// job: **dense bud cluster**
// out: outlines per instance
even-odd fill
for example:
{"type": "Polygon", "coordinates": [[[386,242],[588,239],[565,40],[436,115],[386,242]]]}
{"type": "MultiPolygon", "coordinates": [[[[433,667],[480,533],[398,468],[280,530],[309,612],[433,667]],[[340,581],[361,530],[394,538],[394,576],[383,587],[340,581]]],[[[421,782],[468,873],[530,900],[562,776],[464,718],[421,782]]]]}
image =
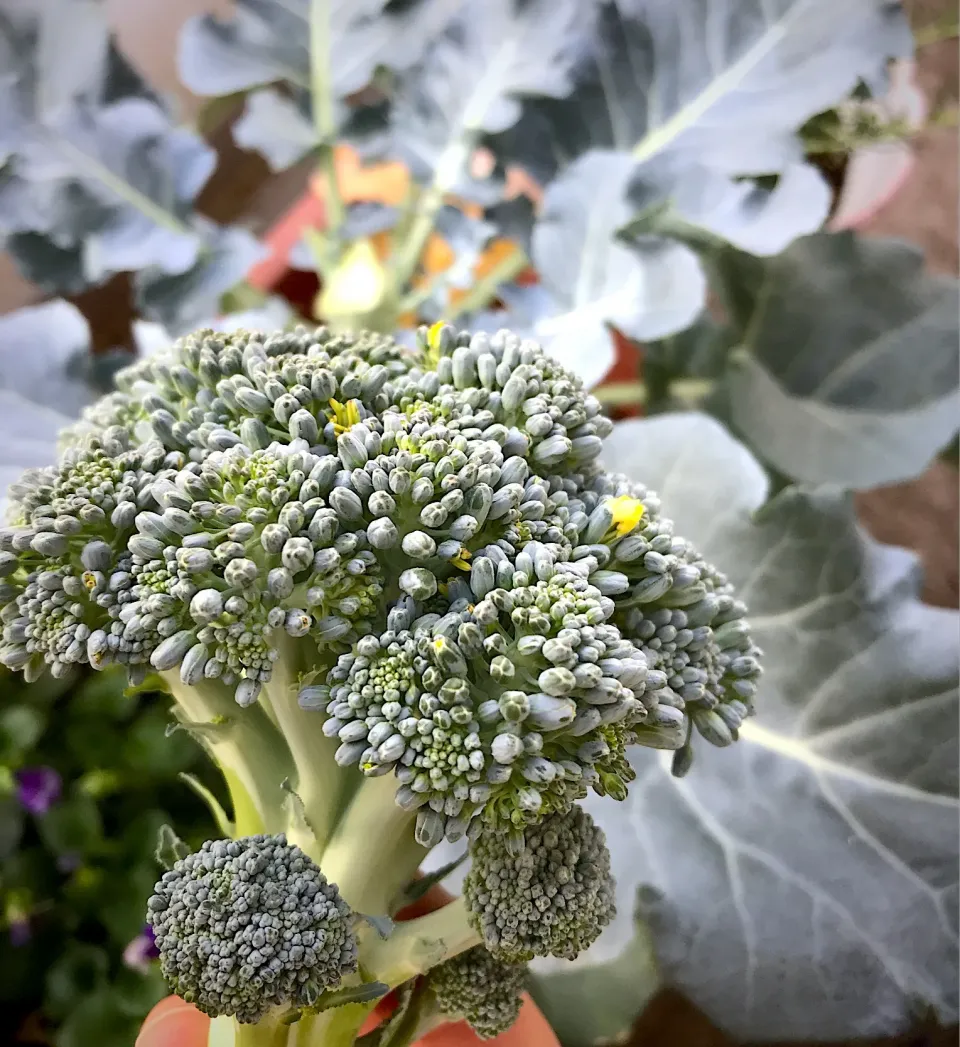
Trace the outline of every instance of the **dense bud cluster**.
{"type": "Polygon", "coordinates": [[[470,604],[461,610],[426,614],[411,623],[408,609],[395,610],[384,634],[365,637],[328,673],[328,686],[310,688],[305,697],[326,702],[325,732],[341,740],[337,758],[344,763],[358,762],[367,775],[393,770],[401,784],[397,802],[410,809],[419,807],[417,835],[428,846],[485,824],[514,831],[554,810],[564,810],[590,786],[622,796],[632,775],[626,763],[614,763],[634,736],[631,730],[614,731],[614,725],[630,726],[644,721],[648,712],[642,702],[646,663],[641,653],[607,622],[615,606],[570,563],[556,563],[546,547],[530,541],[512,566],[504,558],[499,576],[505,587],[488,588],[496,573],[488,556],[475,559],[470,575],[470,604]]]}
{"type": "Polygon", "coordinates": [[[260,836],[206,842],[163,875],[148,903],[148,917],[153,928],[163,973],[173,991],[211,1016],[230,1015],[242,1023],[255,1023],[273,1006],[309,1006],[323,990],[337,987],[344,976],[357,970],[357,949],[348,906],[311,860],[282,836],[260,836]]]}
{"type": "Polygon", "coordinates": [[[474,925],[481,934],[486,948],[497,958],[507,963],[524,963],[539,955],[573,959],[593,942],[615,914],[609,855],[603,832],[583,810],[576,806],[563,813],[553,814],[526,831],[521,852],[515,853],[498,834],[485,834],[473,843],[471,850],[472,865],[464,881],[463,894],[474,925]]]}
{"type": "Polygon", "coordinates": [[[464,1019],[481,1040],[492,1039],[510,1028],[518,1018],[527,981],[526,966],[502,963],[481,945],[468,950],[432,969],[429,975],[428,984],[435,997],[439,1011],[450,1019],[464,1019]]]}
{"type": "Polygon", "coordinates": [[[678,771],[689,765],[692,729],[714,744],[727,745],[750,710],[760,664],[739,602],[724,577],[673,530],[654,493],[602,469],[596,459],[610,427],[596,400],[535,343],[504,332],[471,336],[443,326],[423,333],[416,353],[379,334],[335,335],[323,328],[276,334],[199,332],[120,374],[117,392],[89,411],[58,467],[29,473],[13,491],[18,519],[0,534],[0,597],[4,630],[0,661],[35,677],[45,666],[58,675],[77,662],[176,673],[184,686],[219,679],[243,706],[257,700],[284,645],[304,643],[304,663],[332,671],[301,689],[300,701],[339,744],[337,759],[370,775],[395,774],[400,806],[417,812],[417,837],[426,844],[488,828],[507,831],[516,847],[523,829],[593,790],[622,798],[632,777],[627,748],[635,744],[679,750],[678,771]]]}

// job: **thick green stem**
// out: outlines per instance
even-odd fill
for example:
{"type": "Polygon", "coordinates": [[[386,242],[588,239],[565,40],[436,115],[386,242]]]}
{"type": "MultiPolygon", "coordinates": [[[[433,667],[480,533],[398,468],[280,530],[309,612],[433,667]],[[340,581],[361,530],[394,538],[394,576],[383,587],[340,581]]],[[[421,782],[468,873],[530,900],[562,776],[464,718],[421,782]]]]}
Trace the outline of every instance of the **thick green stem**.
{"type": "Polygon", "coordinates": [[[286,828],[284,780],[294,775],[294,766],[281,736],[260,707],[256,706],[245,709],[238,707],[226,686],[217,681],[207,681],[191,686],[182,684],[177,670],[161,673],[185,721],[201,741],[225,775],[234,809],[234,822],[238,836],[267,832],[281,832],[286,828]]]}
{"type": "Polygon", "coordinates": [[[280,642],[280,656],[275,664],[271,680],[263,686],[260,702],[268,707],[287,745],[295,768],[290,784],[303,803],[305,816],[316,839],[313,857],[320,857],[332,831],[343,793],[345,771],[336,764],[334,756],[338,743],[322,733],[323,717],[317,713],[303,710],[298,704],[299,682],[299,651],[295,641],[280,642]]]}
{"type": "Polygon", "coordinates": [[[278,1019],[268,1016],[254,1025],[235,1023],[234,1047],[287,1047],[289,1039],[289,1027],[282,1024],[278,1019]]]}
{"type": "Polygon", "coordinates": [[[322,855],[321,866],[328,879],[339,886],[346,900],[355,911],[375,915],[384,914],[404,885],[412,879],[427,853],[414,839],[415,814],[403,810],[394,802],[397,784],[392,775],[365,779],[354,795],[322,855]]]}
{"type": "Polygon", "coordinates": [[[523,250],[518,245],[513,252],[502,259],[447,313],[445,319],[450,322],[465,314],[484,309],[496,296],[500,286],[511,281],[528,267],[529,261],[523,250]]]}
{"type": "Polygon", "coordinates": [[[296,1029],[295,1038],[291,1036],[290,1047],[351,1047],[355,1044],[361,1027],[376,1003],[350,1004],[330,1009],[315,1015],[307,1015],[291,1028],[296,1029]]]}
{"type": "Polygon", "coordinates": [[[399,923],[387,940],[369,939],[361,953],[361,961],[372,976],[393,988],[427,971],[438,964],[482,943],[480,935],[469,925],[466,906],[463,898],[458,898],[442,908],[416,919],[399,923]]]}
{"type": "Polygon", "coordinates": [[[461,136],[448,144],[438,161],[432,184],[420,197],[417,203],[416,214],[409,231],[392,266],[392,297],[399,299],[416,270],[446,195],[455,187],[468,162],[477,137],[473,132],[465,131],[461,136]]]}
{"type": "MultiPolygon", "coordinates": [[[[644,382],[620,382],[607,384],[593,390],[593,394],[601,403],[612,406],[640,406],[648,401],[648,389],[644,382]]],[[[695,401],[709,394],[715,383],[704,379],[681,379],[670,381],[669,390],[670,395],[682,400],[695,401]]]]}
{"type": "Polygon", "coordinates": [[[330,81],[331,15],[329,0],[311,0],[310,15],[311,100],[314,122],[319,142],[319,161],[325,184],[326,225],[331,242],[337,244],[344,217],[344,207],[338,183],[335,161],[334,144],[336,129],[334,110],[333,86],[330,81]]]}

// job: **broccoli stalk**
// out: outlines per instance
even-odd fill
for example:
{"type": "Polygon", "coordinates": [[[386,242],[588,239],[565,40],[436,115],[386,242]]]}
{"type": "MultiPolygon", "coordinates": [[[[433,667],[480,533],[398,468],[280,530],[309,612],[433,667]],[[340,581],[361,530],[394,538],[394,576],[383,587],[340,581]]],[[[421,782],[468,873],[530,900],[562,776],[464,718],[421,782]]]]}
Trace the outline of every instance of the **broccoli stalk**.
{"type": "Polygon", "coordinates": [[[742,605],[724,576],[674,531],[653,492],[597,464],[610,424],[583,386],[532,342],[503,331],[491,338],[439,326],[421,332],[414,352],[381,335],[299,329],[275,334],[199,332],[119,374],[117,391],[93,406],[65,439],[59,463],[27,473],[11,490],[15,520],[0,532],[0,662],[33,680],[45,670],[60,678],[78,664],[125,667],[134,683],[158,672],[174,701],[174,714],[222,769],[233,808],[232,836],[182,858],[160,879],[150,905],[163,967],[173,989],[218,1018],[217,1033],[244,1047],[347,1047],[382,994],[397,987],[405,1004],[376,1047],[404,1044],[444,1015],[465,1017],[484,1036],[506,1026],[517,1013],[523,963],[536,956],[573,957],[591,944],[615,912],[604,836],[577,804],[589,791],[622,800],[642,746],[673,750],[675,774],[689,770],[694,736],[729,746],[751,708],[760,666],[742,605]],[[463,841],[471,861],[462,897],[429,916],[391,923],[426,854],[441,841],[463,841]]]}

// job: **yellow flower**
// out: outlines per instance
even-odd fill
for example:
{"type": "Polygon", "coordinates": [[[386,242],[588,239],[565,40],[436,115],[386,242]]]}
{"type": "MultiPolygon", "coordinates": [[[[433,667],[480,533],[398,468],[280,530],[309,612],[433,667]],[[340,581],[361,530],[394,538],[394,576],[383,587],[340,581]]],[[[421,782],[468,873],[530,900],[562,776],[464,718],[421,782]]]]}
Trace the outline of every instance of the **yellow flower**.
{"type": "Polygon", "coordinates": [[[335,434],[339,436],[361,421],[358,400],[352,399],[344,404],[332,398],[328,402],[333,414],[334,428],[335,434]]]}
{"type": "Polygon", "coordinates": [[[427,336],[427,351],[425,355],[425,362],[430,368],[434,369],[439,361],[440,354],[439,343],[439,334],[445,325],[445,321],[441,320],[430,326],[427,336]]]}
{"type": "Polygon", "coordinates": [[[613,520],[612,529],[616,531],[617,537],[622,537],[633,531],[638,525],[644,513],[644,505],[640,500],[627,495],[622,495],[610,500],[610,508],[613,514],[613,520]]]}
{"type": "Polygon", "coordinates": [[[462,546],[456,557],[452,558],[449,562],[460,569],[468,572],[471,568],[469,561],[473,554],[466,548],[462,546]]]}

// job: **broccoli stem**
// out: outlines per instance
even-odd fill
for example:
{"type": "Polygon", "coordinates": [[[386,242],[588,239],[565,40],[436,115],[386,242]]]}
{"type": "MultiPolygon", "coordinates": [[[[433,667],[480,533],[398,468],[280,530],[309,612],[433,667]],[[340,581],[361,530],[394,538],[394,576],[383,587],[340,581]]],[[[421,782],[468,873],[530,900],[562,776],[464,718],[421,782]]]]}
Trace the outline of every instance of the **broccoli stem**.
{"type": "Polygon", "coordinates": [[[348,1004],[311,1015],[307,1015],[290,1027],[292,1031],[288,1041],[289,1047],[353,1047],[363,1024],[376,1005],[374,1002],[359,1004],[348,1004]]]}
{"type": "Polygon", "coordinates": [[[230,792],[237,836],[282,830],[286,820],[284,802],[287,797],[280,784],[294,773],[294,767],[281,736],[261,708],[240,709],[225,686],[216,681],[204,681],[196,685],[183,684],[176,669],[161,673],[186,722],[195,724],[194,732],[224,774],[230,792]]]}
{"type": "Polygon", "coordinates": [[[461,896],[443,907],[424,916],[397,924],[392,934],[385,940],[368,939],[361,951],[361,964],[378,980],[393,988],[421,974],[466,950],[482,943],[481,935],[468,924],[468,911],[461,896]]]}
{"type": "Polygon", "coordinates": [[[386,913],[404,885],[411,880],[428,852],[413,838],[416,814],[403,810],[395,802],[396,780],[391,775],[364,779],[340,820],[322,856],[321,867],[329,881],[338,885],[344,897],[355,911],[375,915],[386,913]]]}
{"type": "MultiPolygon", "coordinates": [[[[234,1032],[233,1047],[287,1047],[290,1043],[290,1027],[283,1024],[277,1016],[269,1015],[252,1025],[233,1022],[234,1032]]],[[[212,1038],[208,1047],[217,1047],[216,1042],[212,1038]]]]}
{"type": "Polygon", "coordinates": [[[338,742],[325,736],[322,731],[322,718],[317,713],[305,711],[298,704],[300,668],[296,643],[281,641],[279,645],[280,653],[270,680],[264,685],[260,700],[271,712],[279,730],[287,744],[295,769],[292,785],[304,806],[304,811],[317,842],[315,848],[310,848],[312,858],[318,860],[331,834],[344,798],[346,772],[337,765],[334,756],[338,742]]]}

